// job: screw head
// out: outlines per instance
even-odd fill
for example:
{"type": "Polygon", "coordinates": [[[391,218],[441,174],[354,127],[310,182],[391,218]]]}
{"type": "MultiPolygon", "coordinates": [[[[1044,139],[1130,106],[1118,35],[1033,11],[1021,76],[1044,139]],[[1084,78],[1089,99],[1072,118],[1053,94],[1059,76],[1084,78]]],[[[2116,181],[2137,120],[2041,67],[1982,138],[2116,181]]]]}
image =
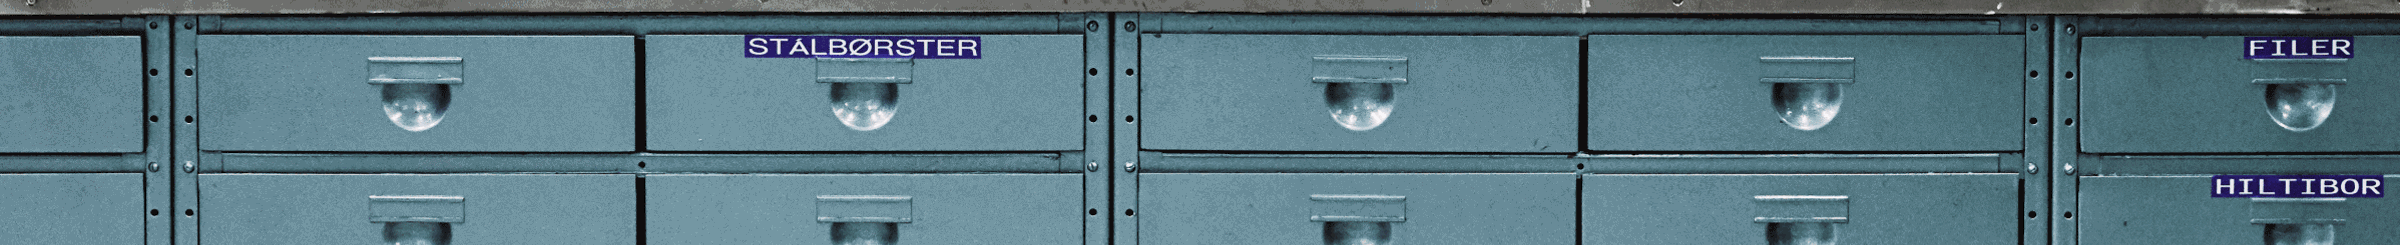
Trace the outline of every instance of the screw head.
{"type": "Polygon", "coordinates": [[[1094,32],[1098,31],[1098,26],[1097,21],[1088,21],[1086,26],[1087,32],[1094,32]]]}
{"type": "Polygon", "coordinates": [[[148,171],[152,172],[156,172],[160,170],[161,169],[161,165],[155,162],[150,162],[148,166],[148,171]]]}
{"type": "Polygon", "coordinates": [[[1087,163],[1087,169],[1086,167],[1087,172],[1094,172],[1098,171],[1100,167],[1099,163],[1095,161],[1092,161],[1087,163]]]}
{"type": "Polygon", "coordinates": [[[2038,172],[2038,165],[2032,162],[2027,162],[2023,171],[2024,174],[2034,174],[2038,172]]]}
{"type": "Polygon", "coordinates": [[[1137,30],[1136,25],[1132,22],[1124,22],[1123,27],[1124,31],[1129,32],[1134,32],[1137,30]]]}
{"type": "Polygon", "coordinates": [[[1125,162],[1123,167],[1124,171],[1129,172],[1135,172],[1136,170],[1136,166],[1135,162],[1130,161],[1126,162],[1125,162]]]}
{"type": "Polygon", "coordinates": [[[2075,172],[2075,165],[2070,163],[2071,164],[2066,164],[2062,165],[2062,174],[2074,174],[2075,172]]]}
{"type": "Polygon", "coordinates": [[[183,165],[182,167],[183,171],[187,172],[188,173],[194,172],[196,169],[195,165],[193,161],[186,161],[183,165]]]}

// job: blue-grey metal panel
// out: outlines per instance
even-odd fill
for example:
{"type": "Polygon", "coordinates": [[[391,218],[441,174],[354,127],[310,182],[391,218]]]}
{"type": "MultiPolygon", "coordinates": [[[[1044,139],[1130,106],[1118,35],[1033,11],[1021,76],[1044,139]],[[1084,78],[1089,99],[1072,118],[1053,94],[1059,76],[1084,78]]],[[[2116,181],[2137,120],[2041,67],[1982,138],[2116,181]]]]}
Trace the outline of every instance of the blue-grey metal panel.
{"type": "Polygon", "coordinates": [[[1579,155],[1575,158],[1589,166],[1581,167],[1581,173],[1601,174],[1818,174],[1861,173],[1998,173],[2019,171],[2024,156],[2016,154],[1969,153],[1965,154],[1636,154],[1614,155],[1579,155]]]}
{"type": "Polygon", "coordinates": [[[1393,154],[1243,154],[1142,152],[1140,171],[1150,173],[1540,173],[1544,172],[1557,173],[1573,172],[1582,161],[1565,155],[1415,155],[1393,154]]]}
{"type": "Polygon", "coordinates": [[[1584,179],[1584,244],[1768,244],[1768,224],[1757,221],[1775,211],[1758,196],[1782,195],[1846,197],[1846,222],[1835,224],[1835,238],[1842,244],[2018,244],[2017,174],[1892,174],[1888,175],[1587,175],[1584,179]]]}
{"type": "Polygon", "coordinates": [[[2022,37],[2010,35],[1830,36],[1672,35],[1590,35],[1588,149],[1603,151],[2014,151],[2022,148],[2024,67],[2022,37]],[[1777,104],[1778,85],[1765,80],[1778,78],[1843,79],[1828,111],[1831,121],[1809,127],[1786,125],[1777,104]],[[1839,59],[1839,64],[1802,64],[1791,58],[1839,59]]]}
{"type": "Polygon", "coordinates": [[[909,83],[896,85],[896,112],[881,127],[862,131],[844,125],[828,107],[840,106],[829,99],[832,84],[818,82],[818,59],[794,58],[745,58],[743,35],[667,35],[646,37],[648,150],[679,151],[993,151],[1076,150],[1081,148],[1082,99],[1080,35],[981,35],[981,59],[915,59],[909,83]]]}
{"type": "Polygon", "coordinates": [[[139,36],[87,36],[83,37],[0,37],[0,86],[8,89],[0,89],[0,152],[141,152],[143,140],[142,51],[139,36]]]}
{"type": "Polygon", "coordinates": [[[1142,31],[1149,33],[1286,34],[1451,35],[1580,35],[1590,33],[1633,34],[1992,34],[2022,32],[2003,22],[2015,20],[1998,16],[1909,16],[1905,18],[1886,18],[1864,21],[1853,19],[1803,19],[1778,16],[1709,16],[1705,18],[1677,17],[1495,15],[1392,15],[1262,13],[1144,13],[1152,24],[1142,31]]]}
{"type": "Polygon", "coordinates": [[[2386,56],[2379,47],[2400,47],[2400,36],[2355,36],[2356,57],[2342,61],[2312,62],[2267,62],[2242,59],[2247,46],[2241,36],[2181,36],[2173,37],[2096,37],[2083,39],[2083,78],[2093,82],[2082,85],[2082,151],[2098,153],[2258,152],[2400,152],[2400,119],[2400,97],[2384,95],[2400,89],[2400,77],[2381,70],[2400,62],[2400,56],[2386,56]],[[2279,78],[2348,79],[2326,96],[2331,112],[2315,127],[2301,131],[2289,130],[2270,117],[2275,106],[2269,84],[2256,84],[2254,80],[2279,78]]]}
{"type": "Polygon", "coordinates": [[[1142,36],[1141,100],[1143,117],[1142,149],[1183,150],[1477,152],[1573,152],[1575,141],[1577,38],[1528,36],[1378,36],[1155,34],[1142,36]],[[1397,60],[1379,71],[1335,68],[1327,59],[1346,57],[1397,60]],[[1364,124],[1339,124],[1334,109],[1368,111],[1355,114],[1364,124]],[[1350,79],[1362,76],[1392,80],[1369,83],[1320,79],[1350,79]],[[1333,103],[1329,101],[1371,101],[1378,94],[1389,99],[1369,104],[1333,103]],[[1365,94],[1348,94],[1334,85],[1366,89],[1365,94]],[[1389,90],[1373,91],[1378,86],[1388,86],[1389,90]],[[1379,106],[1385,115],[1371,113],[1379,106]]]}
{"type": "Polygon", "coordinates": [[[647,244],[823,244],[833,239],[831,223],[819,222],[819,217],[839,216],[820,203],[821,196],[877,196],[909,198],[899,207],[909,210],[910,222],[896,224],[896,240],[901,244],[1078,244],[1083,236],[1080,174],[840,174],[836,175],[698,174],[647,175],[647,244]]]}
{"type": "MultiPolygon", "coordinates": [[[[2075,232],[2084,244],[2246,244],[2266,241],[2266,226],[2252,223],[2255,204],[2252,198],[2211,198],[2212,178],[2206,175],[2184,175],[2180,176],[2081,176],[2080,211],[2074,216],[2083,224],[2075,232]]],[[[2390,198],[2348,198],[2329,207],[2347,208],[2346,212],[2337,212],[2347,221],[2334,227],[2335,244],[2400,244],[2400,235],[2390,231],[2400,230],[2400,214],[2391,211],[2400,209],[2400,202],[2390,198]]],[[[2400,175],[2386,175],[2387,180],[2400,175]]]]}
{"type": "Polygon", "coordinates": [[[111,172],[127,173],[142,172],[145,167],[148,155],[142,154],[29,154],[25,155],[0,155],[0,173],[88,173],[111,172]]]}
{"type": "Polygon", "coordinates": [[[1312,221],[1313,216],[1351,215],[1343,210],[1327,210],[1322,196],[1379,196],[1400,197],[1399,211],[1380,214],[1403,216],[1403,221],[1389,222],[1383,242],[1401,244],[1574,244],[1574,176],[1570,174],[1208,174],[1146,173],[1141,175],[1139,207],[1141,245],[1189,244],[1314,244],[1332,242],[1326,222],[1312,221]]]}
{"type": "Polygon", "coordinates": [[[427,195],[463,197],[463,222],[453,224],[449,230],[451,244],[635,244],[635,176],[626,174],[459,174],[437,175],[399,174],[346,175],[338,174],[203,174],[198,177],[200,216],[198,227],[201,244],[367,244],[385,241],[385,223],[370,222],[370,196],[427,195]]]}
{"type": "Polygon", "coordinates": [[[652,154],[640,154],[644,171],[674,173],[948,173],[968,172],[991,173],[1065,173],[1083,171],[1086,165],[1079,163],[1080,156],[1049,153],[965,154],[652,154]]]}
{"type": "Polygon", "coordinates": [[[209,153],[197,167],[199,172],[212,173],[228,172],[237,173],[433,173],[516,172],[623,172],[638,171],[644,164],[634,156],[626,154],[538,154],[516,153],[430,154],[305,154],[283,153],[209,153]]]}
{"type": "Polygon", "coordinates": [[[0,207],[6,207],[9,211],[0,213],[0,237],[6,237],[9,243],[26,244],[142,244],[145,232],[142,174],[117,173],[112,174],[0,174],[0,186],[7,186],[6,191],[0,191],[0,207]]]}
{"type": "Polygon", "coordinates": [[[633,150],[635,93],[633,38],[622,36],[309,36],[223,35],[199,37],[199,100],[201,149],[220,151],[479,151],[530,152],[553,151],[600,152],[633,150]],[[457,57],[463,83],[449,86],[448,107],[436,124],[415,133],[397,125],[383,108],[387,92],[369,83],[371,57],[457,57]]]}

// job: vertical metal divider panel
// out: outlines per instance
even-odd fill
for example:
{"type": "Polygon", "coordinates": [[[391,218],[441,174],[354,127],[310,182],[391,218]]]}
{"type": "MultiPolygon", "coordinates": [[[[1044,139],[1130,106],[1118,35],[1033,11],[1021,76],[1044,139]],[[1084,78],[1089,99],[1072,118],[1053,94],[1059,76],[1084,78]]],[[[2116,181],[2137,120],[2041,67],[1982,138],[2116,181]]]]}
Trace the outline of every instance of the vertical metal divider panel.
{"type": "Polygon", "coordinates": [[[1084,78],[1085,106],[1084,145],[1082,153],[1083,164],[1080,168],[1083,174],[1085,221],[1083,236],[1085,245],[1099,245],[1110,244],[1111,215],[1107,215],[1110,209],[1113,171],[1102,171],[1112,152],[1111,137],[1112,121],[1101,115],[1115,115],[1111,111],[1111,69],[1112,29],[1104,27],[1113,21],[1107,13],[1067,14],[1083,20],[1078,27],[1083,31],[1084,43],[1084,78]]]}
{"type": "Polygon", "coordinates": [[[1111,164],[1103,164],[1102,168],[1112,173],[1111,211],[1103,211],[1104,215],[1116,217],[1111,229],[1112,244],[1138,245],[1138,220],[1135,206],[1137,199],[1137,176],[1139,153],[1139,122],[1135,116],[1140,113],[1140,78],[1137,69],[1140,63],[1140,37],[1142,25],[1155,26],[1156,22],[1144,22],[1140,13],[1118,13],[1112,15],[1112,24],[1103,24],[1102,29],[1111,29],[1112,51],[1111,69],[1103,70],[1104,75],[1114,78],[1111,84],[1112,116],[1102,120],[1111,121],[1111,164]]]}
{"type": "Polygon", "coordinates": [[[2089,23],[2081,16],[2056,16],[2052,22],[2052,50],[2051,55],[2053,76],[2050,108],[2052,117],[2058,121],[2058,126],[2052,128],[2050,140],[2051,172],[2057,174],[2048,174],[2050,193],[2049,213],[2042,216],[2050,221],[2050,245],[2077,245],[2077,224],[2073,218],[2077,205],[2076,197],[2079,186],[2075,166],[2079,156],[2075,119],[2078,115],[2079,97],[2077,81],[2064,74],[2070,74],[2079,70],[2078,55],[2080,48],[2076,24],[2089,23]]]}
{"type": "Polygon", "coordinates": [[[2049,93],[2054,87],[2048,82],[2055,72],[2043,72],[2050,69],[2053,34],[2049,16],[2026,16],[2020,23],[2025,29],[2025,51],[2026,69],[2030,70],[2025,87],[2025,115],[2029,118],[2025,130],[2023,163],[2020,185],[2020,211],[2027,213],[2019,231],[2021,244],[2035,245],[2048,243],[2050,223],[2037,212],[2049,208],[2050,193],[2055,189],[2049,188],[2052,177],[2042,171],[2050,160],[2050,126],[2057,124],[2057,117],[2047,115],[2050,109],[2049,93]]]}
{"type": "Polygon", "coordinates": [[[145,131],[144,151],[146,159],[144,174],[146,244],[160,245],[173,244],[177,220],[170,215],[176,202],[174,172],[164,171],[164,165],[172,163],[174,131],[173,124],[161,122],[161,117],[174,107],[172,84],[168,74],[161,72],[172,66],[173,35],[169,28],[173,19],[168,16],[141,16],[133,24],[142,26],[145,90],[145,131]]]}
{"type": "Polygon", "coordinates": [[[173,113],[161,120],[171,120],[173,134],[171,143],[174,148],[171,161],[174,187],[174,203],[169,215],[179,215],[175,222],[174,244],[198,244],[198,195],[196,179],[198,156],[197,132],[195,124],[197,84],[194,78],[197,51],[196,44],[196,29],[206,17],[185,15],[173,17],[169,27],[173,59],[165,72],[172,80],[173,113]]]}

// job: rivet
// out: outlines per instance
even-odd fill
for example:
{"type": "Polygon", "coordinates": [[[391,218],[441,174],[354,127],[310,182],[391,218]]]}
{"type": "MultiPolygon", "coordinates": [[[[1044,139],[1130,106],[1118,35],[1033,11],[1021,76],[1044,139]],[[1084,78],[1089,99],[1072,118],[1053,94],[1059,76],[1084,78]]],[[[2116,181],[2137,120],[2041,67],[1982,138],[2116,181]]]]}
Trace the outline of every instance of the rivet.
{"type": "Polygon", "coordinates": [[[1092,161],[1087,163],[1087,172],[1095,172],[1099,170],[1100,166],[1100,164],[1096,161],[1092,161]]]}
{"type": "Polygon", "coordinates": [[[150,162],[148,166],[148,171],[152,172],[156,172],[160,170],[161,169],[161,165],[155,162],[150,162]]]}
{"type": "Polygon", "coordinates": [[[190,173],[195,171],[196,167],[192,161],[186,161],[182,167],[183,171],[190,173]]]}
{"type": "Polygon", "coordinates": [[[2061,170],[2063,175],[2064,174],[2074,174],[2076,170],[2074,165],[2070,163],[2071,164],[2064,164],[2061,170]]]}
{"type": "Polygon", "coordinates": [[[1135,162],[1130,161],[1126,162],[1125,162],[1123,167],[1124,171],[1129,172],[1135,172],[1136,170],[1136,166],[1135,162]]]}
{"type": "Polygon", "coordinates": [[[2024,174],[2034,174],[2038,172],[2038,167],[2035,163],[2031,162],[2027,162],[2023,171],[2024,174]]]}

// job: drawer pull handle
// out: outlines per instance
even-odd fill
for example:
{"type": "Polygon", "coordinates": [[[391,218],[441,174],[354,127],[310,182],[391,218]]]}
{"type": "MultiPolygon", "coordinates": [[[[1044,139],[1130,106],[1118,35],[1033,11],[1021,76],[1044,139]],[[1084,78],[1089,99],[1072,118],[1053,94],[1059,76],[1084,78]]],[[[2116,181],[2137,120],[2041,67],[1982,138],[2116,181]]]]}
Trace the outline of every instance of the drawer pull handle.
{"type": "Polygon", "coordinates": [[[366,83],[379,88],[381,95],[382,107],[387,117],[394,125],[411,132],[420,132],[438,125],[443,119],[451,98],[451,90],[464,84],[464,63],[462,57],[368,57],[369,76],[366,83]]]}
{"type": "Polygon", "coordinates": [[[1397,85],[1408,83],[1409,63],[1406,57],[1394,56],[1319,55],[1312,57],[1313,75],[1310,82],[1324,84],[1326,104],[1330,115],[1338,125],[1353,131],[1365,131],[1377,128],[1387,120],[1394,108],[1394,91],[1397,85]]]}
{"type": "Polygon", "coordinates": [[[1758,206],[1758,216],[1754,218],[1753,222],[1766,224],[1766,239],[1770,245],[1834,244],[1838,242],[1838,224],[1848,222],[1848,196],[1832,195],[1759,195],[1752,197],[1758,206]]]}
{"type": "Polygon", "coordinates": [[[374,223],[382,223],[384,244],[431,245],[450,245],[453,223],[464,223],[463,196],[407,195],[377,195],[369,197],[369,222],[374,223]]]}
{"type": "Polygon", "coordinates": [[[2337,101],[2338,88],[2347,83],[2347,79],[2297,78],[2267,78],[2251,80],[2253,84],[2264,85],[2266,101],[2270,118],[2279,126],[2291,132],[2305,132],[2320,126],[2330,115],[2337,101]]]}
{"type": "Polygon", "coordinates": [[[913,83],[913,59],[873,58],[821,58],[816,60],[816,83],[827,83],[831,90],[830,103],[834,118],[848,128],[857,131],[872,131],[884,126],[896,115],[899,84],[913,83]]]}
{"type": "Polygon", "coordinates": [[[1855,58],[1842,57],[1788,56],[1760,57],[1762,71],[1760,82],[1772,84],[1772,103],[1782,123],[1799,130],[1810,131],[1820,129],[1829,123],[1838,115],[1842,102],[1842,88],[1855,82],[1855,58]]]}
{"type": "Polygon", "coordinates": [[[913,222],[913,198],[909,196],[881,195],[821,195],[816,197],[817,222],[830,224],[830,238],[833,244],[842,245],[882,245],[895,244],[898,236],[897,224],[913,222]]]}
{"type": "Polygon", "coordinates": [[[1310,222],[1323,222],[1324,243],[1330,245],[1357,245],[1390,244],[1391,223],[1406,221],[1406,196],[1392,195],[1350,194],[1317,194],[1309,196],[1312,203],[1310,222]]]}
{"type": "Polygon", "coordinates": [[[2249,223],[2261,225],[2264,230],[2266,245],[2294,244],[2334,244],[2336,237],[2336,227],[2346,224],[2351,207],[2346,204],[2347,198],[2331,197],[2329,198],[2252,198],[2249,209],[2250,217],[2249,223]]]}

